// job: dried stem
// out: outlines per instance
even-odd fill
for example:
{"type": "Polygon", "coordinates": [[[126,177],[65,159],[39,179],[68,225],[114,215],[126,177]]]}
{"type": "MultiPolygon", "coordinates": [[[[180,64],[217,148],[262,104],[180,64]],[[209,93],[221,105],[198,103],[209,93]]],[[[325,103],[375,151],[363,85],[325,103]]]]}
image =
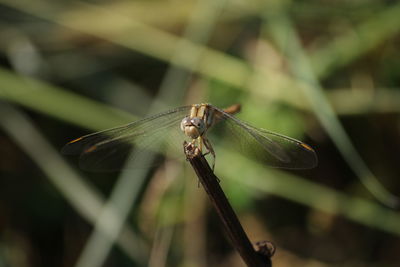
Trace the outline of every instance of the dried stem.
{"type": "Polygon", "coordinates": [[[268,242],[264,242],[262,246],[257,245],[257,251],[255,251],[226,197],[219,184],[219,179],[214,174],[206,160],[197,147],[190,143],[184,142],[184,151],[188,160],[194,169],[198,177],[200,182],[203,186],[219,216],[233,245],[239,253],[242,258],[247,265],[253,267],[261,267],[272,266],[270,258],[273,255],[274,247],[265,249],[268,242]]]}

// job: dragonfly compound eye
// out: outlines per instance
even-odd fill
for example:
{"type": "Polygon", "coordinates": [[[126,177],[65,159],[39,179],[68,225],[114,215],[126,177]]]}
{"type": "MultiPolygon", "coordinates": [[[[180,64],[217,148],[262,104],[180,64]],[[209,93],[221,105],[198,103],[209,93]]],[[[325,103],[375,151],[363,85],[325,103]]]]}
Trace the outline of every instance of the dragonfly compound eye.
{"type": "Polygon", "coordinates": [[[199,118],[196,117],[191,120],[192,125],[196,127],[198,130],[201,135],[203,133],[205,129],[205,125],[203,121],[199,118]]]}
{"type": "Polygon", "coordinates": [[[191,122],[189,117],[187,115],[186,117],[182,119],[180,127],[183,132],[184,132],[186,127],[192,124],[191,123],[191,122]]]}

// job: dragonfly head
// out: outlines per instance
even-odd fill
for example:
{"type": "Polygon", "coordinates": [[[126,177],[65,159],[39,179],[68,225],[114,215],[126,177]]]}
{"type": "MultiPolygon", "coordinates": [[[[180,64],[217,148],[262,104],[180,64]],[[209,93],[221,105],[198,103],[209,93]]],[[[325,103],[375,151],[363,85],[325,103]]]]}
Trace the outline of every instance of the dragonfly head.
{"type": "Polygon", "coordinates": [[[185,117],[181,122],[181,129],[185,134],[186,135],[191,138],[194,139],[199,138],[197,137],[202,136],[205,131],[205,125],[203,120],[197,117],[192,118],[188,117],[185,117]]]}

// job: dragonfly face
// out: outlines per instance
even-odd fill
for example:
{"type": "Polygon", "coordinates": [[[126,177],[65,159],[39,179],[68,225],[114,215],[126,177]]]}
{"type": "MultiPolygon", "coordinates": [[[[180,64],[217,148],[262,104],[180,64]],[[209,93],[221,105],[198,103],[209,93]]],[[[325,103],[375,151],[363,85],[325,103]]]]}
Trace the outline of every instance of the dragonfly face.
{"type": "MultiPolygon", "coordinates": [[[[212,169],[214,169],[215,163],[215,153],[210,141],[206,138],[206,131],[213,125],[216,120],[215,116],[215,110],[212,105],[206,104],[196,104],[191,106],[190,115],[184,118],[181,123],[181,129],[185,134],[187,136],[192,139],[191,143],[193,146],[197,140],[198,144],[197,148],[201,153],[203,150],[203,144],[207,148],[208,152],[212,155],[213,159],[212,165],[212,169]]],[[[239,111],[237,109],[235,112],[239,111]]]]}
{"type": "MultiPolygon", "coordinates": [[[[186,135],[192,139],[196,139],[203,136],[208,129],[214,124],[214,110],[212,105],[206,104],[195,104],[191,106],[190,115],[184,118],[181,123],[181,129],[186,135]]],[[[232,114],[235,112],[231,112],[232,114]]]]}
{"type": "Polygon", "coordinates": [[[188,116],[183,119],[181,123],[181,129],[184,133],[184,134],[192,139],[196,139],[204,134],[206,127],[205,129],[205,124],[202,119],[197,117],[191,118],[188,116]]]}
{"type": "Polygon", "coordinates": [[[289,137],[251,126],[232,115],[240,111],[240,105],[234,105],[226,109],[220,109],[210,104],[196,104],[189,106],[179,107],[129,124],[111,129],[91,134],[75,139],[64,146],[62,153],[72,155],[80,155],[80,164],[82,168],[89,170],[118,170],[124,167],[123,163],[127,158],[138,157],[148,154],[143,152],[162,154],[172,148],[180,152],[185,137],[190,139],[191,144],[204,154],[210,153],[213,157],[213,166],[215,158],[215,152],[207,136],[215,124],[223,124],[227,140],[232,137],[231,148],[237,148],[240,153],[250,156],[272,167],[291,169],[304,169],[314,167],[317,163],[317,158],[313,149],[305,143],[289,137]],[[130,152],[134,149],[135,153],[130,152]]]}

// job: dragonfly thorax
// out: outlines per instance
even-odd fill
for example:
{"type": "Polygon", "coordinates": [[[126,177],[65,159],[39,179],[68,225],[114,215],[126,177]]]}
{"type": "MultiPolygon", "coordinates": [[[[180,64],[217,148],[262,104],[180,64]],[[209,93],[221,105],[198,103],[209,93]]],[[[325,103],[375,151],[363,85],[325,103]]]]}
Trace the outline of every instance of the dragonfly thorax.
{"type": "Polygon", "coordinates": [[[187,136],[193,139],[200,137],[198,136],[202,136],[205,131],[205,124],[203,120],[197,117],[191,118],[187,116],[181,122],[181,129],[185,134],[187,136]]]}

